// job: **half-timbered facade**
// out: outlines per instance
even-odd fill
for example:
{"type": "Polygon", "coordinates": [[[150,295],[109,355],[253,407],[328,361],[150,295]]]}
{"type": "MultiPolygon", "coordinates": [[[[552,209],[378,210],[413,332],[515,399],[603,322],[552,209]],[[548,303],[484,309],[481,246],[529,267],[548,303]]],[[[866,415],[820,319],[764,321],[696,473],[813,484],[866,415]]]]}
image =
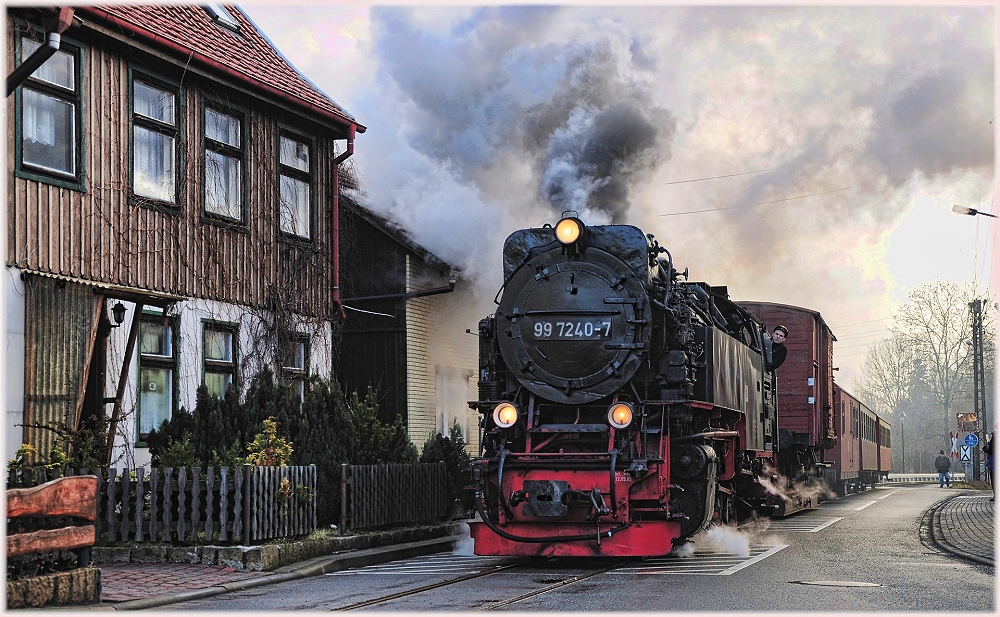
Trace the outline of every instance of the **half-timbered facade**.
{"type": "Polygon", "coordinates": [[[116,434],[112,460],[135,455],[134,463],[144,463],[143,435],[181,406],[193,409],[198,386],[220,395],[229,386],[241,389],[265,365],[293,384],[311,373],[329,377],[335,324],[340,322],[338,224],[343,162],[353,153],[354,137],[366,128],[298,73],[236,5],[7,7],[6,208],[4,307],[6,313],[5,384],[5,451],[8,459],[22,442],[33,444],[44,458],[53,446],[52,426],[76,427],[93,415],[110,418],[116,434]]]}

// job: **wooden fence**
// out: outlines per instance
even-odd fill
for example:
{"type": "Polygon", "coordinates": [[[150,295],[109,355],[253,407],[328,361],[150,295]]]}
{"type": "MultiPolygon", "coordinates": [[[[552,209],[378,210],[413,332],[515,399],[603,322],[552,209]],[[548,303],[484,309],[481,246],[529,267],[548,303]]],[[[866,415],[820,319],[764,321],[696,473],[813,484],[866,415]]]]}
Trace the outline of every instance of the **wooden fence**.
{"type": "Polygon", "coordinates": [[[419,523],[446,517],[449,513],[446,467],[444,462],[424,464],[342,465],[341,528],[359,529],[404,523],[419,523]],[[351,519],[346,518],[349,510],[351,519]]]}
{"type": "Polygon", "coordinates": [[[270,538],[306,535],[314,531],[317,525],[316,508],[317,473],[314,465],[293,467],[253,467],[248,465],[241,468],[209,468],[205,471],[195,468],[118,470],[114,468],[91,470],[29,468],[8,470],[8,488],[37,486],[58,477],[93,474],[98,481],[97,545],[124,541],[193,544],[211,543],[248,545],[270,538]]]}

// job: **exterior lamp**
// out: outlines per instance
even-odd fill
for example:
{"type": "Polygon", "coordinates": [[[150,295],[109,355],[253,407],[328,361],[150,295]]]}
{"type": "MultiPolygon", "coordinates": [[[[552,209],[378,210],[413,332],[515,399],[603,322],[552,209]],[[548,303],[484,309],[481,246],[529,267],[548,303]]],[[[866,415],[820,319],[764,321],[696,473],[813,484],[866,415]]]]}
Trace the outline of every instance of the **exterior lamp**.
{"type": "Polygon", "coordinates": [[[125,317],[126,309],[124,305],[120,301],[111,309],[113,315],[114,321],[114,327],[120,326],[123,322],[125,317]]]}
{"type": "Polygon", "coordinates": [[[952,210],[958,214],[974,216],[978,214],[980,215],[987,216],[993,218],[998,218],[997,215],[984,212],[980,211],[976,209],[958,205],[954,205],[952,210]]]}

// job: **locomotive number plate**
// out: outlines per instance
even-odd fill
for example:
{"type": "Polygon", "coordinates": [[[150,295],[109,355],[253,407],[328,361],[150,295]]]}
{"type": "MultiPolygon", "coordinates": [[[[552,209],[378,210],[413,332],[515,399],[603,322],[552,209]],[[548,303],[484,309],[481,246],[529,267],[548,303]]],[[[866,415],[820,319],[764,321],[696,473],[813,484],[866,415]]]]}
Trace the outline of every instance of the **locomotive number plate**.
{"type": "Polygon", "coordinates": [[[611,339],[611,319],[536,319],[533,324],[533,334],[535,340],[575,340],[598,341],[611,339]]]}

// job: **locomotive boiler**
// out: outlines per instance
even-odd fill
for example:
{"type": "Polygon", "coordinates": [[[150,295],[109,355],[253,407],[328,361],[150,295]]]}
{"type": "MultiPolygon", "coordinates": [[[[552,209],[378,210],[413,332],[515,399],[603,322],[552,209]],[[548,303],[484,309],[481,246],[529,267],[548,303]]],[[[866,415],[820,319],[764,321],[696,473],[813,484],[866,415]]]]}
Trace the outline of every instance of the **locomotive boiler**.
{"type": "Polygon", "coordinates": [[[662,556],[714,521],[726,524],[774,508],[774,500],[757,479],[774,467],[777,422],[774,373],[768,369],[771,343],[761,322],[728,298],[727,288],[688,280],[688,270],[678,271],[669,252],[651,236],[630,225],[585,226],[576,216],[565,216],[554,226],[517,230],[506,239],[503,252],[503,282],[496,313],[480,321],[479,400],[469,403],[481,413],[481,452],[472,469],[477,517],[470,525],[477,555],[662,556]]]}

